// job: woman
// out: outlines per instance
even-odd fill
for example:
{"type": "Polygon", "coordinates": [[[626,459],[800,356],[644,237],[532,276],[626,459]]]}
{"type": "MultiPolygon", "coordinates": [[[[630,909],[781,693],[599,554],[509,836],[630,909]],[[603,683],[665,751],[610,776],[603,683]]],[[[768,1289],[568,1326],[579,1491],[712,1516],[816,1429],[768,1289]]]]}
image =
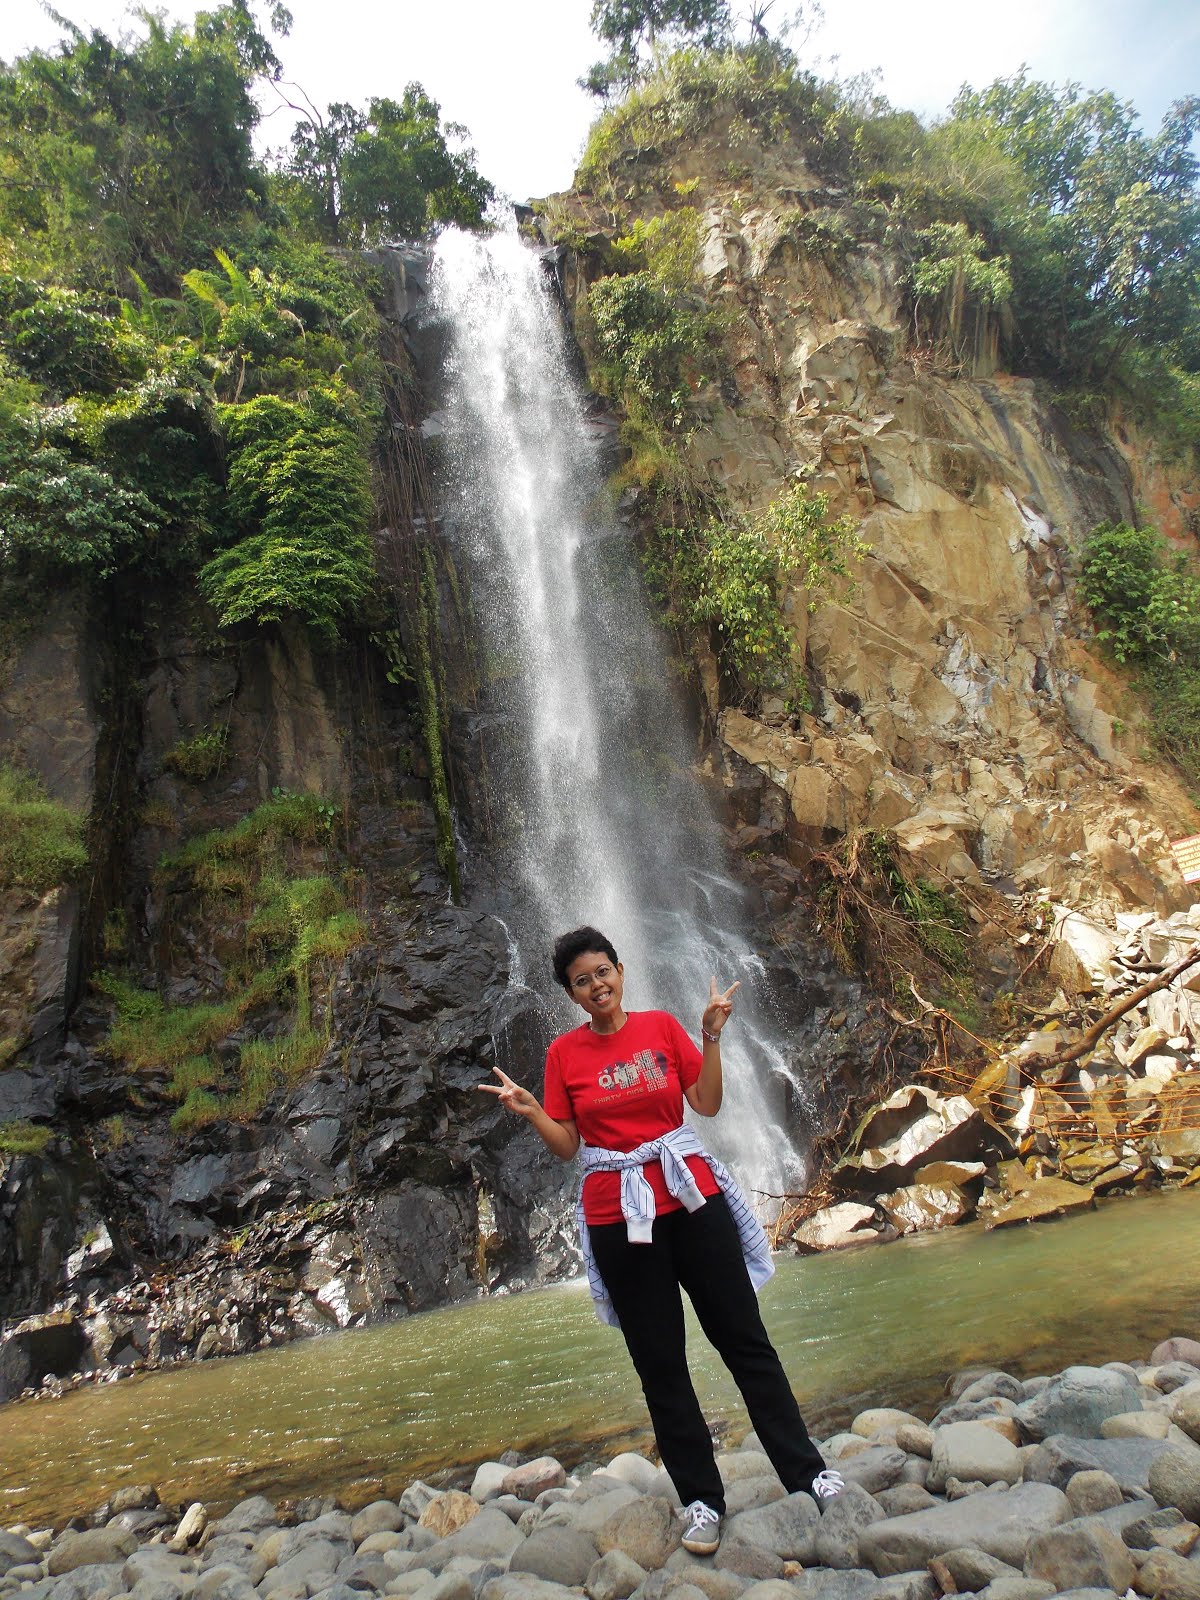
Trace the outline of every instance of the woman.
{"type": "Polygon", "coordinates": [[[802,1490],[828,1500],[844,1487],[839,1474],[825,1471],[758,1313],[755,1290],[773,1272],[765,1235],[724,1167],[706,1154],[683,1118],[683,1099],[701,1116],[715,1116],[722,1102],[721,1032],[731,1016],[737,983],[721,994],[713,977],[701,1024],[702,1052],[675,1018],[666,1012],[626,1012],[622,1006],[624,969],[611,942],[587,926],[557,939],[553,959],[554,975],[588,1020],[552,1043],[546,1057],[544,1104],[496,1068],[500,1086],[481,1086],[531,1123],[553,1154],[568,1161],[582,1148],[585,1173],[579,1204],[581,1239],[600,1318],[620,1326],[646,1396],[660,1456],[684,1504],[683,1547],[699,1555],[717,1550],[725,1501],[711,1439],[687,1369],[681,1289],[687,1291],[703,1330],[734,1376],[763,1448],[788,1492],[802,1490]]]}

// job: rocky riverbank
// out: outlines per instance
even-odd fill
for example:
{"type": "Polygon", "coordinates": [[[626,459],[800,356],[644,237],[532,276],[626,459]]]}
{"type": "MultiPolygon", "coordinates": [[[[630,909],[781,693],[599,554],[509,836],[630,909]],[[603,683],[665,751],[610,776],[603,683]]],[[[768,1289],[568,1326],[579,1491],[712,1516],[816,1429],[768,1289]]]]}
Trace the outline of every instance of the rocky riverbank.
{"type": "Polygon", "coordinates": [[[650,1459],[630,1452],[568,1472],[554,1457],[489,1461],[442,1487],[413,1481],[394,1502],[360,1494],[277,1505],[258,1495],[216,1517],[200,1503],[168,1508],[152,1486],[120,1489],[92,1517],[77,1517],[59,1530],[16,1527],[0,1535],[0,1595],[30,1600],[295,1600],[561,1600],[584,1593],[591,1600],[791,1600],[935,1600],[944,1595],[1006,1600],[1109,1600],[1136,1594],[1151,1600],[1200,1600],[1200,1341],[1174,1336],[1155,1347],[1147,1362],[1082,1366],[1026,1380],[975,1367],[950,1379],[943,1404],[929,1420],[895,1409],[867,1409],[822,1445],[827,1462],[844,1476],[846,1489],[821,1509],[807,1494],[785,1494],[753,1434],[718,1457],[729,1505],[716,1557],[698,1558],[681,1549],[677,1498],[668,1475],[650,1459]]]}

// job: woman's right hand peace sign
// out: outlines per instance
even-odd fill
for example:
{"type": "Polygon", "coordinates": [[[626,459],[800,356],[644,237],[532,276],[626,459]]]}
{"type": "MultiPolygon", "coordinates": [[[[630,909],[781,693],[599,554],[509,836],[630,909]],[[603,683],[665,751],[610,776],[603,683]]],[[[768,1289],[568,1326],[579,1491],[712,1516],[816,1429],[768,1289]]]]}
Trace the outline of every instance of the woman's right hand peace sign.
{"type": "Polygon", "coordinates": [[[518,1084],[504,1073],[499,1067],[493,1067],[493,1071],[501,1081],[499,1085],[485,1084],[476,1086],[480,1091],[495,1095],[505,1109],[530,1119],[541,1109],[540,1104],[532,1093],[518,1084]]]}

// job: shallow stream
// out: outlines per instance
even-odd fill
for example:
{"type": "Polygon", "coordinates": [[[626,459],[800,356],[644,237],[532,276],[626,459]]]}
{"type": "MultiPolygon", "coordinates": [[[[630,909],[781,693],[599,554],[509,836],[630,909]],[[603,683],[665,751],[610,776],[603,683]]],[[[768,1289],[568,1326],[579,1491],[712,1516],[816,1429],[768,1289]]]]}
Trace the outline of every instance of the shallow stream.
{"type": "MultiPolygon", "coordinates": [[[[574,1462],[595,1447],[647,1442],[641,1396],[618,1334],[598,1324],[582,1284],[465,1304],[388,1324],[73,1392],[61,1399],[0,1406],[0,1524],[50,1522],[96,1507],[117,1486],[152,1481],[167,1502],[196,1498],[225,1505],[257,1491],[275,1498],[361,1485],[367,1496],[398,1493],[412,1478],[473,1464],[507,1450],[548,1449],[574,1462]]],[[[763,1295],[765,1316],[814,1431],[827,1432],[865,1404],[930,1405],[948,1372],[984,1362],[1027,1375],[1081,1361],[1146,1357],[1154,1342],[1174,1332],[1200,1334],[1200,1186],[1190,1190],[1115,1201],[1077,1218],[987,1234],[975,1225],[859,1250],[804,1259],[784,1258],[763,1295]]],[[[693,1325],[695,1382],[707,1414],[737,1434],[746,1427],[732,1383],[693,1325]]]]}

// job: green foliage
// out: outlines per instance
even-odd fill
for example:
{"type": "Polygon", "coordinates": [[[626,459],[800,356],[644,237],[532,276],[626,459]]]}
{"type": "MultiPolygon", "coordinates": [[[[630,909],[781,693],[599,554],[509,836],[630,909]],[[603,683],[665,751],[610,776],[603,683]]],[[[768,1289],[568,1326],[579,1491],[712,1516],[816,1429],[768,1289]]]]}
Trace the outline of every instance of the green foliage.
{"type": "Polygon", "coordinates": [[[683,424],[692,393],[706,382],[712,359],[712,321],[708,311],[684,303],[648,271],[601,279],[589,292],[588,307],[598,359],[596,371],[603,390],[629,407],[641,409],[663,427],[677,428],[683,424]]]}
{"type": "Polygon", "coordinates": [[[22,242],[22,251],[40,270],[64,268],[90,282],[112,281],[131,263],[143,278],[170,277],[171,267],[214,227],[227,224],[261,202],[266,189],[250,141],[259,113],[251,90],[256,77],[278,75],[280,65],[242,0],[198,14],[190,29],[149,10],[139,14],[142,36],[115,41],[95,28],[89,34],[66,23],[67,35],[55,51],[34,51],[0,71],[0,234],[22,242]]]}
{"type": "Polygon", "coordinates": [[[807,694],[786,609],[789,595],[802,592],[811,611],[831,584],[846,584],[866,551],[849,518],[830,519],[828,496],[797,483],[756,518],[725,514],[699,527],[660,530],[649,556],[650,578],[671,615],[687,625],[713,626],[721,667],[743,697],[778,691],[803,704],[807,694]]]}
{"type": "Polygon", "coordinates": [[[217,1119],[250,1120],[277,1086],[295,1082],[319,1060],[328,1040],[312,1026],[312,985],[317,974],[329,974],[366,936],[361,920],[347,907],[344,890],[332,876],[289,873],[287,861],[293,848],[329,837],[334,808],[314,797],[280,793],[231,828],[194,839],[159,865],[177,893],[190,880],[213,918],[235,917],[237,933],[228,935],[224,960],[227,990],[219,999],[176,1007],[117,973],[101,973],[93,982],[113,1002],[115,1015],[105,1049],[134,1070],[167,1072],[166,1093],[179,1103],[171,1124],[181,1134],[217,1119]],[[246,1039],[239,1036],[263,1025],[262,1012],[287,1005],[290,1016],[267,1035],[246,1039]]]}
{"type": "Polygon", "coordinates": [[[87,864],[88,854],[83,839],[85,819],[66,806],[47,799],[40,783],[35,777],[0,762],[0,889],[23,888],[40,894],[77,876],[87,864]]]}
{"type": "Polygon", "coordinates": [[[227,730],[221,729],[206,732],[180,742],[163,755],[162,768],[175,772],[192,782],[204,782],[218,773],[223,763],[227,738],[227,730]]]}
{"type": "Polygon", "coordinates": [[[385,240],[418,237],[436,222],[452,222],[465,227],[479,227],[495,190],[474,168],[474,152],[466,147],[454,151],[447,140],[463,141],[467,131],[458,124],[441,125],[439,106],[415,83],[407,85],[402,101],[373,97],[364,112],[346,103],[331,104],[323,115],[310,106],[292,135],[292,151],[278,184],[281,195],[330,243],[373,245],[385,240]]]}
{"type": "Polygon", "coordinates": [[[53,1138],[53,1130],[48,1126],[21,1120],[0,1123],[0,1155],[15,1156],[42,1154],[53,1138]]]}
{"type": "Polygon", "coordinates": [[[610,52],[607,58],[593,66],[580,85],[604,99],[618,87],[629,88],[639,77],[645,50],[690,42],[709,51],[730,41],[734,23],[728,0],[593,0],[590,22],[593,31],[610,52]]]}
{"type": "Polygon", "coordinates": [[[1200,578],[1185,555],[1172,549],[1156,530],[1119,523],[1101,523],[1086,540],[1081,559],[1080,593],[1098,623],[1097,637],[1127,669],[1135,686],[1149,702],[1149,730],[1157,748],[1175,762],[1191,784],[1200,784],[1200,578]]]}
{"type": "Polygon", "coordinates": [[[328,638],[335,638],[344,619],[359,607],[369,591],[372,573],[372,549],[368,530],[372,504],[369,468],[345,393],[332,384],[299,403],[268,395],[222,411],[230,443],[229,496],[231,509],[241,525],[254,530],[232,547],[213,558],[201,572],[200,583],[224,627],[248,621],[261,624],[295,617],[328,638]]]}

